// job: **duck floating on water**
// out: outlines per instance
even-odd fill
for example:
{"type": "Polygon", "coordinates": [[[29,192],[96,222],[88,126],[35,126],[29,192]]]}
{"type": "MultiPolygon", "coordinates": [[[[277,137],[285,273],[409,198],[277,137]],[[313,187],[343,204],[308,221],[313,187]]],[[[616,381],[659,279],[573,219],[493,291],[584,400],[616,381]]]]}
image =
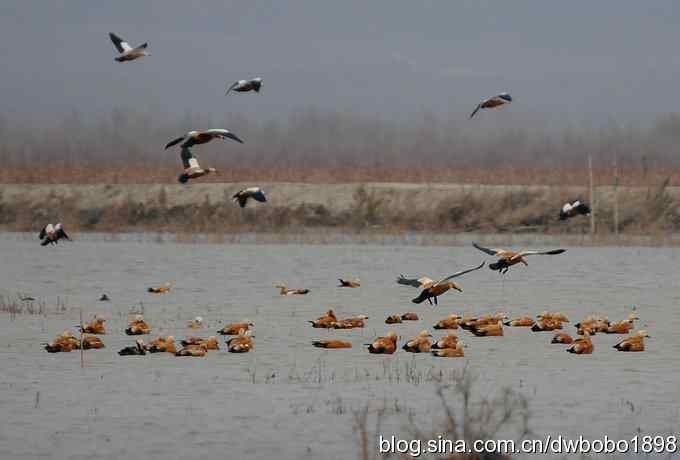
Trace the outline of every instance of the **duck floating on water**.
{"type": "Polygon", "coordinates": [[[440,357],[453,358],[464,357],[464,346],[463,342],[458,341],[454,347],[450,348],[443,348],[433,349],[431,352],[433,356],[440,357]]]}
{"type": "Polygon", "coordinates": [[[360,280],[357,278],[350,280],[346,280],[339,278],[339,283],[338,287],[354,288],[358,288],[362,285],[361,284],[360,280]]]}
{"type": "Polygon", "coordinates": [[[203,318],[200,316],[196,316],[195,318],[187,322],[187,328],[194,329],[199,329],[203,328],[203,318]]]}
{"type": "Polygon", "coordinates": [[[503,336],[503,324],[500,319],[497,323],[493,324],[488,324],[480,326],[476,326],[470,331],[476,336],[486,337],[497,336],[503,336]]]}
{"type": "Polygon", "coordinates": [[[94,334],[106,334],[104,323],[106,319],[99,317],[94,317],[96,318],[82,326],[81,332],[85,333],[94,334]]]}
{"type": "Polygon", "coordinates": [[[390,331],[386,336],[376,338],[371,344],[367,344],[369,353],[374,354],[392,354],[396,351],[397,345],[397,335],[394,331],[390,331]]]}
{"type": "Polygon", "coordinates": [[[172,288],[172,284],[170,283],[165,283],[165,285],[164,286],[156,287],[148,287],[147,292],[151,293],[160,294],[169,293],[172,288]]]}
{"type": "Polygon", "coordinates": [[[149,334],[151,330],[150,326],[144,319],[142,315],[136,315],[129,323],[125,331],[126,335],[142,335],[149,334]]]}
{"type": "Polygon", "coordinates": [[[98,349],[105,348],[105,345],[102,340],[98,337],[91,335],[84,335],[82,339],[82,346],[84,350],[93,349],[98,349]]]}
{"type": "Polygon", "coordinates": [[[334,324],[338,321],[333,310],[329,309],[326,314],[314,320],[307,321],[312,324],[312,327],[317,328],[328,328],[326,329],[332,328],[334,324]]]}
{"type": "Polygon", "coordinates": [[[573,342],[573,338],[568,334],[564,332],[556,332],[551,341],[551,343],[556,344],[572,344],[573,342]]]}
{"type": "Polygon", "coordinates": [[[451,314],[446,318],[437,322],[433,327],[436,331],[437,330],[458,329],[459,325],[459,321],[461,317],[455,314],[451,314]]]}
{"type": "Polygon", "coordinates": [[[185,339],[180,342],[183,347],[193,345],[202,346],[206,348],[206,350],[219,350],[219,342],[217,336],[211,336],[206,339],[198,337],[189,337],[185,339]]]}
{"type": "Polygon", "coordinates": [[[423,330],[416,337],[409,340],[403,345],[402,349],[408,352],[417,353],[430,353],[432,346],[432,342],[431,340],[432,336],[427,330],[423,330]]]}
{"type": "Polygon", "coordinates": [[[385,321],[385,324],[397,324],[402,323],[402,319],[400,315],[391,315],[387,317],[385,321]]]}
{"type": "Polygon", "coordinates": [[[645,350],[644,339],[650,337],[646,330],[641,330],[633,335],[621,341],[612,347],[619,351],[628,352],[641,352],[645,350]]]}
{"type": "Polygon", "coordinates": [[[137,356],[146,355],[146,351],[144,343],[141,338],[135,341],[135,345],[126,347],[120,350],[118,354],[122,356],[137,356]]]}
{"type": "Polygon", "coordinates": [[[363,328],[365,325],[365,321],[369,317],[366,315],[359,315],[354,317],[345,319],[339,320],[331,324],[334,329],[342,329],[363,328]]]}
{"type": "Polygon", "coordinates": [[[174,354],[176,351],[174,340],[174,336],[171,335],[167,336],[160,336],[153,340],[148,343],[144,348],[150,353],[158,353],[165,352],[174,354]]]}
{"type": "Polygon", "coordinates": [[[254,323],[247,319],[245,319],[240,322],[233,323],[225,325],[222,329],[218,330],[217,332],[222,335],[237,335],[241,329],[248,330],[252,327],[254,327],[254,323]]]}
{"type": "Polygon", "coordinates": [[[312,343],[314,347],[321,348],[333,349],[350,348],[352,347],[352,342],[345,340],[329,339],[327,340],[321,340],[313,341],[312,343]]]}
{"type": "Polygon", "coordinates": [[[583,337],[574,341],[571,345],[566,351],[570,353],[577,354],[592,354],[594,347],[593,343],[590,337],[590,333],[588,331],[584,331],[583,337]]]}
{"type": "Polygon", "coordinates": [[[432,345],[432,349],[438,349],[455,348],[459,341],[458,337],[453,334],[448,334],[448,335],[435,340],[432,345]]]}
{"type": "Polygon", "coordinates": [[[231,338],[227,343],[227,350],[231,353],[245,353],[250,351],[253,347],[253,342],[250,330],[241,329],[236,337],[231,338]]]}
{"type": "Polygon", "coordinates": [[[284,285],[275,285],[276,288],[280,290],[279,292],[281,296],[296,295],[305,295],[309,293],[309,289],[292,288],[288,288],[284,285]]]}

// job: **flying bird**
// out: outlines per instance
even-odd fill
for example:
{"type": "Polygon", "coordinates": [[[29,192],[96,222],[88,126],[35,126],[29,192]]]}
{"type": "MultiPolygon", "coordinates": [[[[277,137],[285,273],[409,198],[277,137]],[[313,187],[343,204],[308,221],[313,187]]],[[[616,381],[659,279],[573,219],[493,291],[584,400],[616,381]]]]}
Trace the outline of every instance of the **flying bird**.
{"type": "Polygon", "coordinates": [[[238,203],[241,208],[245,207],[249,199],[253,199],[256,201],[263,203],[267,201],[263,190],[259,187],[251,187],[241,190],[232,197],[233,200],[238,203]]]}
{"type": "Polygon", "coordinates": [[[45,246],[49,244],[57,244],[59,239],[65,239],[70,241],[69,236],[65,232],[61,223],[57,223],[56,225],[48,224],[43,228],[39,234],[39,239],[41,239],[41,246],[45,246]]]}
{"type": "Polygon", "coordinates": [[[499,273],[506,273],[511,266],[521,263],[528,266],[528,263],[525,258],[532,255],[555,255],[564,253],[566,249],[559,249],[544,251],[527,251],[517,252],[500,249],[493,249],[483,247],[474,242],[472,246],[485,253],[494,256],[499,257],[499,260],[495,263],[488,264],[490,269],[499,271],[499,273]]]}
{"type": "Polygon", "coordinates": [[[114,33],[110,32],[109,36],[120,55],[115,58],[116,61],[123,62],[135,60],[150,55],[146,50],[148,43],[144,43],[135,48],[133,48],[122,38],[114,33]]]}
{"type": "Polygon", "coordinates": [[[512,98],[509,93],[504,92],[490,98],[484,100],[480,102],[472,113],[471,112],[470,118],[474,117],[475,114],[481,109],[485,109],[499,107],[508,104],[512,102],[512,98]]]}
{"type": "Polygon", "coordinates": [[[228,138],[243,144],[243,142],[239,137],[225,129],[210,129],[206,130],[197,130],[191,131],[184,135],[169,142],[165,147],[166,150],[173,146],[181,143],[181,158],[185,172],[178,177],[179,183],[186,183],[191,179],[218,172],[215,168],[201,168],[197,160],[193,155],[190,149],[193,146],[207,143],[215,139],[220,139],[225,140],[228,138]]]}
{"type": "Polygon", "coordinates": [[[591,211],[590,207],[584,203],[578,200],[577,201],[565,203],[560,211],[559,216],[559,220],[563,221],[578,215],[589,215],[591,211]]]}
{"type": "Polygon", "coordinates": [[[227,89],[225,96],[228,95],[231,91],[240,92],[248,92],[253,91],[259,94],[262,84],[262,78],[257,77],[252,79],[246,80],[239,80],[230,85],[227,89]]]}
{"type": "Polygon", "coordinates": [[[427,277],[417,278],[408,278],[401,274],[397,281],[400,284],[422,288],[420,295],[412,300],[413,303],[419,304],[426,300],[432,305],[434,300],[434,305],[438,304],[438,297],[451,289],[462,291],[459,285],[449,280],[462,276],[467,273],[481,269],[486,264],[483,262],[478,266],[460,271],[441,280],[436,282],[427,277]]]}

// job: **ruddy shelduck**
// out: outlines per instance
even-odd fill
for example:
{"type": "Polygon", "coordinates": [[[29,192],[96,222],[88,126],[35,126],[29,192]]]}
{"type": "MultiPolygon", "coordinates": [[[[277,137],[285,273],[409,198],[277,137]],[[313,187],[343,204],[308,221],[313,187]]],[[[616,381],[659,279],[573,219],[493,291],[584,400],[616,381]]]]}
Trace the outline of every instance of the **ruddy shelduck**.
{"type": "Polygon", "coordinates": [[[105,345],[102,340],[98,337],[91,335],[84,335],[82,338],[82,346],[84,350],[91,349],[98,349],[105,348],[105,345]]]}
{"type": "Polygon", "coordinates": [[[157,287],[148,287],[147,292],[151,293],[160,294],[169,293],[172,288],[172,287],[171,283],[167,283],[163,286],[157,287]]]}
{"type": "Polygon", "coordinates": [[[350,280],[338,279],[340,284],[339,283],[338,287],[357,288],[361,286],[361,281],[357,278],[350,280]]]}
{"type": "Polygon", "coordinates": [[[509,93],[503,92],[496,95],[483,100],[479,103],[469,117],[470,119],[474,117],[477,112],[481,109],[490,109],[499,107],[504,106],[512,102],[512,98],[509,93]]]}
{"type": "Polygon", "coordinates": [[[264,191],[259,187],[249,187],[239,191],[239,192],[232,196],[233,200],[238,203],[241,208],[246,207],[247,203],[250,199],[263,203],[267,201],[264,191]]]}
{"type": "Polygon", "coordinates": [[[402,323],[402,319],[400,315],[391,315],[387,317],[385,321],[386,324],[395,324],[402,323]]]}
{"type": "Polygon", "coordinates": [[[227,348],[230,353],[242,353],[249,352],[253,347],[253,341],[251,335],[251,331],[242,329],[236,337],[230,339],[227,343],[227,348]]]}
{"type": "Polygon", "coordinates": [[[562,322],[570,322],[568,317],[564,314],[560,312],[553,312],[543,311],[537,315],[538,320],[539,319],[548,319],[557,321],[562,322]]]}
{"type": "Polygon", "coordinates": [[[612,347],[619,351],[630,352],[641,352],[645,350],[644,339],[650,337],[645,330],[640,330],[635,334],[623,340],[618,343],[612,347]]]}
{"type": "Polygon", "coordinates": [[[39,234],[39,238],[41,241],[41,246],[47,246],[48,244],[52,245],[57,244],[60,239],[64,239],[70,241],[70,237],[65,233],[62,223],[58,223],[54,225],[50,223],[43,228],[39,234]]]}
{"type": "Polygon", "coordinates": [[[459,341],[458,337],[450,333],[449,335],[436,339],[432,345],[432,349],[436,349],[455,348],[459,341]]]}
{"type": "Polygon", "coordinates": [[[142,335],[149,334],[151,330],[150,326],[144,319],[142,315],[136,315],[134,319],[129,322],[128,327],[124,332],[128,335],[142,335]]]}
{"type": "Polygon", "coordinates": [[[552,331],[563,328],[562,322],[557,320],[551,319],[539,319],[530,329],[535,332],[548,331],[552,331]]]}
{"type": "Polygon", "coordinates": [[[432,350],[432,355],[438,357],[444,357],[451,358],[464,357],[464,343],[460,341],[456,343],[455,347],[451,348],[447,348],[435,349],[432,350]]]}
{"type": "Polygon", "coordinates": [[[113,59],[118,62],[123,62],[132,61],[150,55],[147,51],[148,43],[144,43],[134,48],[131,47],[128,42],[118,35],[110,31],[109,37],[116,49],[120,54],[113,59]]]}
{"type": "Polygon", "coordinates": [[[579,200],[577,200],[572,202],[568,202],[564,204],[559,213],[559,220],[564,221],[576,216],[581,215],[588,215],[592,212],[589,206],[579,200]]]}
{"type": "Polygon", "coordinates": [[[200,345],[190,345],[175,352],[175,356],[184,357],[203,357],[207,354],[207,350],[204,346],[200,345]]]}
{"type": "Polygon", "coordinates": [[[458,323],[461,318],[455,314],[451,314],[446,318],[437,322],[433,327],[435,330],[458,329],[458,323]]]}
{"type": "Polygon", "coordinates": [[[565,253],[565,249],[544,250],[538,251],[524,251],[518,252],[501,249],[494,249],[483,247],[474,242],[472,246],[485,253],[499,258],[496,263],[489,264],[489,268],[500,273],[506,273],[510,267],[520,263],[529,266],[526,257],[534,255],[555,255],[565,253]]]}
{"type": "Polygon", "coordinates": [[[255,325],[253,322],[245,318],[243,321],[235,323],[228,324],[218,331],[217,332],[222,335],[237,335],[241,329],[248,330],[255,325]]]}
{"type": "Polygon", "coordinates": [[[452,289],[462,292],[461,286],[451,280],[482,268],[486,264],[483,262],[478,266],[457,272],[436,282],[427,277],[415,278],[410,278],[400,275],[397,279],[397,283],[404,285],[421,288],[422,290],[418,297],[411,299],[413,303],[419,304],[427,300],[430,305],[437,305],[439,296],[452,289]]]}
{"type": "Polygon", "coordinates": [[[386,336],[376,338],[371,344],[367,344],[369,353],[374,354],[392,354],[396,351],[397,345],[397,335],[394,331],[390,331],[386,336]]]}
{"type": "Polygon", "coordinates": [[[512,319],[508,321],[504,322],[504,325],[512,327],[532,327],[535,323],[534,319],[524,316],[526,317],[520,317],[512,319]]]}
{"type": "Polygon", "coordinates": [[[614,334],[626,334],[634,329],[634,321],[640,319],[632,312],[627,319],[610,324],[605,333],[614,334]]]}
{"type": "Polygon", "coordinates": [[[137,339],[134,346],[129,346],[122,349],[118,353],[119,355],[124,356],[146,355],[145,345],[141,338],[137,339]]]}
{"type": "Polygon", "coordinates": [[[279,291],[280,295],[284,296],[293,295],[305,295],[309,293],[309,289],[293,288],[288,288],[284,285],[275,285],[275,287],[279,289],[279,291]]]}
{"type": "Polygon", "coordinates": [[[320,348],[334,349],[347,348],[351,348],[353,344],[349,341],[345,340],[340,340],[331,339],[327,340],[320,340],[312,342],[313,346],[320,348]]]}
{"type": "Polygon", "coordinates": [[[195,318],[187,322],[187,328],[194,329],[198,329],[203,328],[204,324],[203,319],[201,316],[196,316],[195,318]]]}
{"type": "Polygon", "coordinates": [[[174,336],[170,335],[165,337],[161,336],[153,340],[146,345],[146,350],[151,353],[157,353],[162,352],[173,353],[177,352],[174,341],[174,336]]]}
{"type": "Polygon", "coordinates": [[[470,331],[476,336],[488,337],[495,336],[503,336],[503,324],[500,319],[497,323],[493,324],[488,324],[481,326],[476,326],[470,331]]]}
{"type": "Polygon", "coordinates": [[[82,326],[81,332],[85,333],[94,334],[104,334],[106,333],[104,325],[105,319],[96,316],[93,320],[82,326]]]}
{"type": "Polygon", "coordinates": [[[365,315],[358,315],[358,316],[337,321],[332,324],[332,327],[336,329],[342,329],[363,328],[365,325],[365,321],[369,317],[365,315]]]}
{"type": "Polygon", "coordinates": [[[191,345],[202,346],[206,348],[206,350],[219,350],[219,342],[216,336],[211,336],[206,339],[198,337],[189,337],[185,339],[180,342],[183,347],[189,346],[191,345]]]}
{"type": "Polygon", "coordinates": [[[569,344],[573,343],[573,338],[568,334],[564,332],[556,332],[551,341],[551,343],[556,344],[569,344]]]}
{"type": "Polygon", "coordinates": [[[326,314],[320,317],[315,320],[309,320],[308,322],[312,324],[312,327],[317,328],[332,328],[334,323],[338,321],[337,317],[332,309],[329,309],[326,314]]]}
{"type": "Polygon", "coordinates": [[[401,315],[401,317],[402,321],[418,321],[419,319],[418,315],[414,312],[407,312],[401,315]]]}
{"type": "Polygon", "coordinates": [[[583,338],[578,339],[574,341],[571,345],[566,351],[570,353],[577,354],[592,354],[594,347],[588,331],[584,331],[583,338]]]}
{"type": "Polygon", "coordinates": [[[402,349],[408,352],[419,353],[430,353],[432,345],[431,338],[431,334],[427,330],[423,330],[416,337],[409,340],[403,345],[402,349]]]}

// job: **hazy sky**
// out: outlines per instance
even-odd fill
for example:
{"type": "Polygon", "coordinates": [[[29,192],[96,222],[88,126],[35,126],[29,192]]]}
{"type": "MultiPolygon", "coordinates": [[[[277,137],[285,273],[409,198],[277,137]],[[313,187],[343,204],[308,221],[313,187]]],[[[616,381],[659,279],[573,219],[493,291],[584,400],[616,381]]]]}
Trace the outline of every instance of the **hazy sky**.
{"type": "Polygon", "coordinates": [[[506,90],[515,97],[511,112],[569,117],[574,120],[638,119],[678,109],[677,81],[680,74],[680,3],[676,0],[551,1],[547,0],[447,0],[239,1],[155,0],[151,1],[33,0],[1,0],[0,5],[0,112],[57,113],[67,110],[99,111],[117,107],[172,113],[190,110],[212,114],[234,111],[273,117],[296,108],[311,106],[380,115],[386,118],[430,111],[466,117],[480,98],[506,90]],[[148,40],[151,56],[132,63],[114,63],[115,51],[106,33],[113,30],[135,45],[148,40]],[[239,94],[223,97],[226,81],[262,75],[264,81],[262,94],[239,94]]]}

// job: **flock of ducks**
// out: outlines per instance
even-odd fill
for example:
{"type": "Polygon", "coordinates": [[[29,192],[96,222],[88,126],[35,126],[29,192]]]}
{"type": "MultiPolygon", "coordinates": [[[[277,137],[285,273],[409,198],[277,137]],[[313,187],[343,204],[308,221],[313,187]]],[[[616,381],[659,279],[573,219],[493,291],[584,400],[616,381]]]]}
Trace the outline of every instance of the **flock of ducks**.
{"type": "MultiPolygon", "coordinates": [[[[592,354],[594,349],[592,337],[597,334],[631,334],[638,317],[633,311],[625,320],[613,322],[602,316],[590,316],[575,324],[576,336],[572,336],[564,331],[564,324],[570,322],[568,317],[562,313],[545,311],[532,318],[527,316],[510,319],[505,313],[488,314],[479,317],[461,316],[451,314],[432,325],[433,330],[450,330],[463,329],[478,337],[503,337],[505,327],[523,327],[535,332],[554,332],[550,343],[569,345],[566,351],[575,354],[592,354]]],[[[190,336],[181,341],[182,348],[176,348],[173,336],[160,336],[146,343],[140,337],[134,344],[119,351],[120,356],[135,356],[161,352],[184,356],[203,357],[211,350],[220,350],[220,345],[216,335],[205,338],[190,336]]],[[[104,348],[104,344],[98,336],[106,333],[103,317],[95,317],[91,322],[79,326],[81,334],[80,340],[67,330],[44,347],[49,353],[69,352],[75,349],[93,349],[104,348]]],[[[450,334],[435,339],[426,328],[416,336],[407,340],[402,347],[404,351],[414,353],[430,353],[437,357],[463,357],[465,345],[455,334],[450,334]]],[[[437,297],[452,289],[462,291],[461,287],[451,280],[465,274],[480,270],[486,264],[482,261],[479,265],[455,273],[436,282],[427,276],[416,277],[398,276],[396,281],[399,285],[420,288],[422,293],[411,301],[417,305],[427,299],[431,305],[438,305],[437,297]]],[[[476,249],[500,259],[488,266],[492,269],[504,273],[519,262],[528,265],[525,257],[533,255],[561,255],[567,250],[561,249],[517,252],[499,249],[491,249],[472,243],[476,249]]],[[[246,319],[239,322],[228,324],[217,331],[220,335],[231,336],[225,343],[227,351],[234,353],[245,353],[253,349],[252,321],[246,319]]],[[[347,318],[338,318],[332,308],[325,314],[309,322],[314,329],[344,329],[365,328],[369,315],[359,315],[347,318]]],[[[393,354],[397,349],[399,338],[395,331],[389,331],[387,335],[378,337],[366,345],[370,354],[393,354]]],[[[644,339],[650,337],[645,330],[639,330],[616,344],[614,348],[619,351],[630,352],[644,352],[644,339]]],[[[129,320],[125,333],[131,336],[150,335],[152,327],[139,313],[129,320]]],[[[312,345],[317,348],[336,349],[352,348],[352,342],[346,339],[335,338],[312,341],[312,345]]],[[[421,320],[416,312],[407,312],[400,315],[389,315],[384,321],[389,325],[421,320]]],[[[276,284],[281,296],[309,294],[309,289],[289,288],[282,284],[276,284]]],[[[361,282],[358,278],[352,279],[339,278],[339,288],[361,288],[361,282]]],[[[198,316],[186,323],[187,330],[199,330],[204,328],[203,318],[198,316]]],[[[171,291],[172,285],[167,282],[164,286],[149,287],[147,291],[154,294],[165,294],[171,291]]]]}
{"type": "MultiPolygon", "coordinates": [[[[567,351],[577,354],[588,354],[593,352],[592,336],[598,333],[626,334],[630,332],[637,317],[632,314],[627,320],[611,323],[605,318],[590,317],[576,325],[579,338],[575,340],[561,330],[562,324],[569,321],[563,314],[543,312],[536,320],[527,317],[508,319],[505,314],[488,315],[477,318],[461,317],[453,314],[439,321],[432,327],[436,330],[466,329],[477,337],[494,337],[503,336],[504,327],[529,327],[533,331],[557,331],[550,343],[569,344],[567,351]]],[[[202,168],[191,150],[194,146],[208,143],[216,139],[244,143],[240,137],[226,129],[193,130],[168,142],[164,149],[179,145],[183,171],[177,179],[184,185],[191,180],[218,172],[214,167],[202,168]]],[[[122,356],[138,356],[150,353],[171,353],[177,356],[203,357],[211,350],[220,350],[220,344],[216,335],[205,338],[190,336],[180,342],[181,348],[176,347],[174,336],[158,336],[147,343],[141,338],[118,352],[122,356]]],[[[451,290],[462,292],[462,287],[452,280],[483,268],[485,261],[476,266],[463,270],[436,281],[426,276],[412,277],[401,275],[396,279],[398,284],[422,289],[420,294],[411,301],[417,305],[427,300],[430,305],[439,305],[438,297],[451,290]]],[[[69,329],[44,346],[49,353],[69,352],[75,349],[97,349],[106,347],[99,336],[106,333],[103,318],[95,317],[91,322],[79,326],[81,335],[78,339],[69,329]]],[[[465,344],[452,333],[435,339],[426,329],[416,336],[406,341],[401,349],[415,353],[430,353],[438,357],[463,357],[465,344]]],[[[528,265],[527,257],[535,255],[556,255],[564,253],[564,249],[516,252],[502,249],[487,248],[474,243],[475,248],[498,259],[488,267],[503,274],[516,264],[528,265]]],[[[223,327],[217,333],[231,337],[224,343],[228,352],[243,353],[253,350],[252,321],[244,320],[223,327]]],[[[331,308],[321,317],[309,321],[314,328],[333,329],[363,328],[369,318],[366,314],[340,320],[331,308]]],[[[119,54],[114,60],[121,62],[133,61],[150,55],[147,50],[148,44],[144,43],[134,48],[117,34],[109,33],[110,38],[119,54]]],[[[366,345],[370,354],[392,354],[397,350],[398,336],[393,330],[366,345]]],[[[56,244],[61,239],[70,240],[61,223],[46,225],[39,234],[42,246],[56,244]]],[[[242,209],[251,200],[263,203],[268,200],[260,187],[247,187],[231,197],[242,209]]],[[[643,351],[647,332],[642,330],[616,344],[615,349],[622,351],[643,351]]],[[[479,110],[496,108],[512,103],[512,96],[504,92],[480,102],[469,117],[473,118],[479,110]]],[[[225,96],[232,92],[260,92],[263,80],[259,78],[239,80],[228,86],[225,96]]],[[[135,315],[128,323],[125,333],[131,336],[150,335],[152,328],[141,315],[135,315]]],[[[558,216],[562,220],[590,213],[590,208],[580,201],[565,203],[558,216]]],[[[327,339],[312,341],[314,347],[330,349],[352,348],[352,342],[341,339],[327,339]]],[[[391,315],[385,320],[385,324],[397,324],[406,321],[418,321],[419,317],[414,311],[399,315],[391,315]]],[[[291,288],[279,283],[276,287],[283,296],[309,294],[309,289],[291,288]]],[[[339,288],[361,288],[360,279],[339,279],[339,288]]],[[[202,317],[197,317],[187,323],[187,329],[198,330],[204,327],[202,317]]],[[[149,293],[162,294],[170,292],[171,284],[148,288],[149,293]]],[[[109,300],[105,293],[100,300],[109,300]]]]}
{"type": "MultiPolygon", "coordinates": [[[[125,347],[118,352],[119,356],[140,356],[149,353],[169,353],[179,356],[202,357],[206,355],[209,350],[220,350],[220,344],[217,336],[211,336],[206,338],[190,336],[180,341],[181,348],[176,348],[174,335],[155,337],[146,344],[142,338],[137,339],[134,345],[125,347]]],[[[65,331],[50,342],[44,345],[45,350],[51,353],[68,352],[80,349],[84,350],[106,348],[99,335],[106,335],[105,318],[96,317],[86,324],[76,326],[80,329],[81,337],[76,337],[70,329],[65,331]]],[[[239,322],[227,325],[217,332],[222,335],[233,336],[225,342],[226,350],[232,353],[244,353],[249,351],[254,347],[250,328],[255,325],[249,320],[239,322]]],[[[151,334],[151,328],[142,315],[137,314],[129,320],[125,333],[131,336],[147,335],[151,334]]],[[[204,326],[202,317],[198,316],[187,323],[186,328],[193,330],[202,329],[204,326]]]]}
{"type": "MultiPolygon", "coordinates": [[[[449,330],[462,329],[467,330],[476,337],[504,337],[504,327],[526,327],[535,332],[548,331],[555,331],[550,343],[570,345],[565,351],[575,354],[593,354],[594,347],[591,337],[597,333],[616,334],[629,334],[634,328],[634,322],[639,319],[633,312],[627,319],[613,323],[602,317],[590,317],[575,326],[577,330],[577,339],[562,330],[563,324],[570,321],[564,314],[557,312],[542,312],[536,319],[525,317],[509,319],[505,313],[486,315],[476,318],[451,314],[433,325],[434,330],[449,330]]],[[[430,353],[437,357],[464,357],[465,344],[456,335],[451,333],[435,339],[426,328],[415,337],[407,339],[401,348],[406,352],[417,353],[430,353]]],[[[324,315],[310,322],[314,328],[345,329],[345,324],[355,321],[353,327],[364,327],[367,316],[338,320],[331,308],[324,315]]],[[[390,331],[384,336],[380,336],[367,345],[369,354],[392,354],[397,351],[399,337],[395,331],[390,331]]],[[[616,350],[627,352],[644,352],[644,338],[650,337],[645,330],[640,330],[613,345],[616,350]]],[[[312,341],[314,347],[331,349],[352,348],[352,343],[347,339],[326,339],[312,341]]],[[[405,320],[418,320],[416,313],[407,313],[403,315],[391,315],[385,320],[386,324],[400,323],[405,320]]]]}

